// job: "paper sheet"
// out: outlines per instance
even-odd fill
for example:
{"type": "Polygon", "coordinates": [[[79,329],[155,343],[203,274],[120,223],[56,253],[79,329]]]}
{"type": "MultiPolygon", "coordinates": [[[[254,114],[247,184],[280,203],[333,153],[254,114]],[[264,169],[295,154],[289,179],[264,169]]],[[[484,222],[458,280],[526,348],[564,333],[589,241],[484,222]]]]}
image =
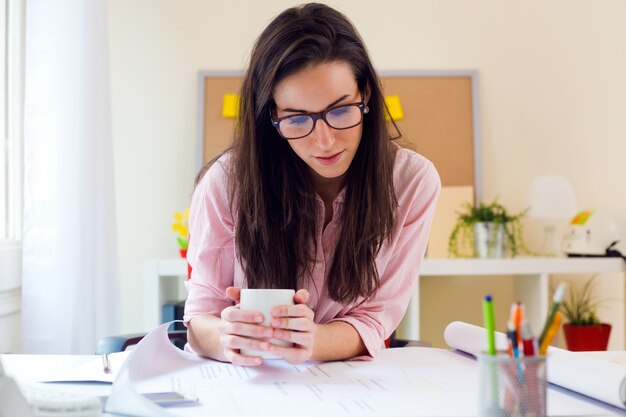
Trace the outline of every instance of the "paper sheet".
{"type": "Polygon", "coordinates": [[[239,99],[240,99],[238,94],[224,94],[223,98],[222,109],[222,117],[227,118],[236,118],[238,114],[239,99]]]}
{"type": "Polygon", "coordinates": [[[396,121],[402,120],[404,117],[403,109],[400,100],[399,96],[395,95],[390,96],[385,96],[384,99],[390,114],[391,118],[396,121]]]}
{"type": "MultiPolygon", "coordinates": [[[[572,352],[551,346],[548,350],[548,370],[547,377],[549,382],[607,403],[626,410],[626,366],[610,361],[598,359],[581,353],[572,352]]],[[[474,355],[485,350],[486,338],[486,333],[484,328],[461,322],[453,322],[448,325],[444,333],[445,342],[451,347],[474,355]]],[[[496,347],[500,350],[507,349],[506,335],[496,332],[496,347]]]]}
{"type": "MultiPolygon", "coordinates": [[[[477,414],[478,386],[478,370],[475,360],[449,350],[428,348],[404,348],[383,350],[375,360],[366,362],[348,361],[291,365],[281,360],[266,361],[261,367],[245,367],[199,358],[176,348],[167,340],[167,323],[160,326],[141,341],[120,370],[105,408],[107,412],[138,416],[295,416],[301,417],[366,416],[472,416],[477,414]],[[176,391],[199,398],[198,406],[162,409],[144,398],[139,392],[176,391]]],[[[596,415],[607,412],[593,405],[567,396],[561,393],[549,393],[549,415],[596,415]]]]}
{"type": "Polygon", "coordinates": [[[109,354],[109,365],[111,370],[108,374],[104,372],[102,358],[98,355],[92,360],[75,368],[68,369],[61,372],[56,372],[49,374],[37,379],[38,382],[104,382],[113,383],[123,364],[132,351],[126,351],[109,354]]]}
{"type": "Polygon", "coordinates": [[[105,412],[124,414],[135,416],[172,416],[167,411],[144,397],[136,389],[136,382],[157,377],[167,380],[170,373],[204,362],[202,358],[183,351],[173,346],[168,337],[167,330],[173,322],[169,322],[161,325],[145,336],[136,346],[122,366],[113,384],[110,395],[105,405],[105,412]]]}

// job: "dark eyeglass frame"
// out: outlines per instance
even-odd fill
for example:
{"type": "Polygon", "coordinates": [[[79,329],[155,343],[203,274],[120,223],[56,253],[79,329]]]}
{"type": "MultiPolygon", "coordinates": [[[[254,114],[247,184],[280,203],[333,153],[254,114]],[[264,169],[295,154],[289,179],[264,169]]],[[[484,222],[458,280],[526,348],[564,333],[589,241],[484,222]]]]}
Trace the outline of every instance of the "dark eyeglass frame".
{"type": "Polygon", "coordinates": [[[318,120],[323,120],[330,128],[337,130],[346,130],[357,126],[363,122],[363,115],[368,113],[369,109],[363,100],[359,102],[339,105],[318,113],[302,113],[286,116],[276,119],[273,118],[272,113],[272,109],[270,109],[270,119],[272,124],[276,129],[281,137],[286,140],[294,140],[303,138],[310,135],[314,130],[318,120]],[[281,121],[294,117],[301,117],[304,116],[308,116],[314,121],[311,130],[306,134],[302,136],[292,138],[288,138],[283,135],[279,128],[279,125],[281,121]],[[358,107],[360,111],[361,115],[359,122],[349,127],[337,128],[331,125],[326,118],[328,113],[337,109],[347,107],[351,107],[353,106],[358,107]]]}

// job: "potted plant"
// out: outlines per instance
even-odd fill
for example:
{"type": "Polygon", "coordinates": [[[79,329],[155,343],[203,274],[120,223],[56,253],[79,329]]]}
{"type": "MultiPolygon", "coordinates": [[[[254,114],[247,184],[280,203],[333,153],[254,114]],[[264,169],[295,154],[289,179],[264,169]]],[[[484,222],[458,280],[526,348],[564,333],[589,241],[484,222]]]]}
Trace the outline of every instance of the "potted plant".
{"type": "Polygon", "coordinates": [[[593,298],[593,283],[596,277],[595,275],[581,287],[575,290],[570,287],[568,296],[561,305],[561,310],[568,322],[563,325],[563,329],[568,350],[573,351],[598,351],[607,350],[608,342],[611,330],[611,325],[606,323],[601,323],[597,316],[597,308],[600,303],[593,298]]]}
{"type": "Polygon", "coordinates": [[[462,211],[458,212],[458,217],[450,236],[448,244],[448,253],[453,257],[503,258],[507,248],[512,258],[521,253],[531,253],[523,242],[521,220],[527,211],[516,214],[509,213],[495,198],[491,203],[479,203],[478,207],[466,202],[462,211]]]}

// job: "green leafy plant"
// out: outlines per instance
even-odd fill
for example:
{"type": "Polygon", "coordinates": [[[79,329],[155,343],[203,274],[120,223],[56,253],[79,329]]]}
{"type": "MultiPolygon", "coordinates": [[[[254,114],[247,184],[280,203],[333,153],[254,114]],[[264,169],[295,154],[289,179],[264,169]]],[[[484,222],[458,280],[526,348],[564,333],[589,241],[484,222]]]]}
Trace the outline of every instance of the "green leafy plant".
{"type": "Polygon", "coordinates": [[[600,321],[597,316],[597,309],[600,302],[594,299],[593,292],[593,286],[596,274],[580,288],[574,289],[570,286],[566,298],[561,305],[561,310],[565,317],[571,324],[579,326],[594,325],[599,325],[600,321]]]}
{"type": "MultiPolygon", "coordinates": [[[[514,257],[521,253],[533,254],[524,243],[522,233],[523,232],[521,220],[525,215],[527,210],[517,214],[512,214],[495,199],[490,203],[480,202],[478,206],[474,206],[468,202],[463,205],[463,211],[457,212],[458,217],[449,239],[448,244],[448,253],[453,257],[477,257],[474,247],[474,225],[481,222],[492,223],[498,225],[502,225],[508,249],[512,257],[514,257]]],[[[493,234],[497,233],[497,228],[493,228],[493,234]]],[[[493,245],[496,239],[491,239],[493,245]]]]}

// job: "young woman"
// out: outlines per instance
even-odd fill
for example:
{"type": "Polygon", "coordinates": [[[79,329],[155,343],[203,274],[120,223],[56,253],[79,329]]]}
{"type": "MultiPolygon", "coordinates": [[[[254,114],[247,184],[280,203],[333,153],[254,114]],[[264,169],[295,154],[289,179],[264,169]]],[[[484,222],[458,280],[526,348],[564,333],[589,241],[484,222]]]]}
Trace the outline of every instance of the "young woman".
{"type": "Polygon", "coordinates": [[[282,356],[291,363],[374,357],[402,319],[423,258],[440,185],[437,171],[427,159],[392,142],[381,87],[361,37],[346,16],[323,4],[308,4],[286,10],[273,20],[256,41],[242,85],[239,118],[232,146],[199,174],[191,206],[188,260],[193,269],[188,285],[189,292],[185,313],[190,349],[204,356],[243,365],[260,365],[262,358],[242,355],[239,349],[246,348],[282,356]],[[264,320],[260,313],[240,310],[237,304],[240,288],[295,288],[294,305],[277,307],[272,312],[271,328],[257,324],[264,320]],[[267,342],[270,337],[294,343],[290,349],[267,342]]]}

